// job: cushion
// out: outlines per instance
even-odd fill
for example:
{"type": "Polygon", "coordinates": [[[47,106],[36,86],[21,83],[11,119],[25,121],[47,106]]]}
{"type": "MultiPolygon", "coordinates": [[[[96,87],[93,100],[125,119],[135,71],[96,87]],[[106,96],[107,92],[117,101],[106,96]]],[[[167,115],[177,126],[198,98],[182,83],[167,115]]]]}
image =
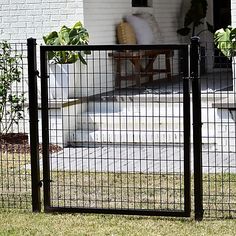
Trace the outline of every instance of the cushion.
{"type": "Polygon", "coordinates": [[[134,14],[136,15],[134,16],[137,16],[142,18],[146,20],[150,26],[151,27],[154,38],[154,43],[159,43],[164,41],[163,36],[161,33],[160,27],[159,26],[154,16],[151,14],[147,12],[138,12],[134,14]]]}
{"type": "Polygon", "coordinates": [[[136,37],[135,33],[133,29],[130,25],[130,24],[126,22],[122,22],[118,24],[117,29],[117,33],[118,43],[121,44],[136,44],[136,37]]]}
{"type": "Polygon", "coordinates": [[[140,17],[138,17],[133,15],[129,15],[125,17],[125,19],[133,28],[136,36],[137,44],[153,44],[154,42],[154,38],[152,30],[150,26],[146,20],[140,17]]]}

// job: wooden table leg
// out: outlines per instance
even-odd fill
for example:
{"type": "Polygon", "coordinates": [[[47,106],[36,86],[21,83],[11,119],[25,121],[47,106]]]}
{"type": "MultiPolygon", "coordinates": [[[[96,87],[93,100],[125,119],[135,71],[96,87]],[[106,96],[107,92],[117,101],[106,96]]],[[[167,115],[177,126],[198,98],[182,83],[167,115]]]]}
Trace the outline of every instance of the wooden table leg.
{"type": "Polygon", "coordinates": [[[146,66],[145,71],[147,73],[149,80],[149,82],[153,82],[153,77],[154,73],[153,69],[154,69],[153,65],[157,57],[157,55],[153,56],[150,57],[150,55],[147,59],[148,63],[146,66]]]}
{"type": "Polygon", "coordinates": [[[140,58],[134,58],[136,59],[132,59],[132,62],[134,66],[134,72],[136,83],[136,85],[140,87],[141,83],[141,73],[140,75],[141,71],[141,66],[140,62],[141,64],[140,58]]]}
{"type": "Polygon", "coordinates": [[[166,70],[167,72],[166,73],[167,79],[171,79],[171,72],[170,57],[170,52],[166,52],[168,53],[165,53],[165,58],[166,66],[166,70]]]}
{"type": "Polygon", "coordinates": [[[117,63],[116,68],[116,74],[115,83],[115,87],[120,88],[121,86],[121,59],[119,58],[117,58],[116,63],[117,63]]]}

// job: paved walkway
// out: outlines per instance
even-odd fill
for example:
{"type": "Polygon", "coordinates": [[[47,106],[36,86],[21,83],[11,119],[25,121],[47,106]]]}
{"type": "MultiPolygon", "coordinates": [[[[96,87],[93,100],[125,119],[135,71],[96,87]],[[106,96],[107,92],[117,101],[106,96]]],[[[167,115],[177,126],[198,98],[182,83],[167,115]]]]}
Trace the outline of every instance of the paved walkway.
{"type": "MultiPolygon", "coordinates": [[[[184,173],[183,147],[169,146],[113,146],[108,146],[92,148],[65,148],[61,152],[54,154],[50,157],[51,167],[52,171],[74,171],[107,172],[126,172],[130,173],[134,172],[151,173],[155,172],[164,174],[171,173],[184,173]]],[[[236,173],[236,157],[235,153],[222,153],[203,149],[203,173],[236,173]]],[[[193,166],[191,163],[191,168],[193,171],[193,166]]]]}

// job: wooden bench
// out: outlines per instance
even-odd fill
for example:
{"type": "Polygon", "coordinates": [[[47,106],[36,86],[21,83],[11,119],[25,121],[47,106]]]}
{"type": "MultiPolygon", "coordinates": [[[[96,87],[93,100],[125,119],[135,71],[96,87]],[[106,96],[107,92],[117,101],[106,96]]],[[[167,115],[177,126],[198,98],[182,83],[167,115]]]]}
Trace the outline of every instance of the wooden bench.
{"type": "Polygon", "coordinates": [[[120,87],[121,85],[121,81],[124,80],[129,80],[136,81],[136,86],[140,86],[142,77],[148,77],[150,82],[154,81],[153,80],[153,75],[161,73],[165,73],[167,78],[171,80],[171,70],[170,59],[172,56],[173,52],[174,51],[166,49],[162,49],[164,50],[151,50],[129,51],[115,52],[109,53],[109,56],[113,58],[115,60],[116,64],[116,76],[115,83],[116,87],[120,87]],[[164,55],[165,59],[165,68],[163,69],[154,69],[154,63],[157,58],[160,55],[164,55]],[[132,70],[131,74],[128,74],[122,75],[122,61],[130,61],[133,67],[132,70]]]}

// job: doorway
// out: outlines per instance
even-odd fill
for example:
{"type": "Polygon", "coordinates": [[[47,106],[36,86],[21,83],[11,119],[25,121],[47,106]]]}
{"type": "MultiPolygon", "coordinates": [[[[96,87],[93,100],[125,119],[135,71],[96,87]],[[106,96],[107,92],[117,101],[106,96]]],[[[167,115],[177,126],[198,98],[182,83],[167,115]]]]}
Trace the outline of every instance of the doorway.
{"type": "MultiPolygon", "coordinates": [[[[213,3],[214,9],[213,7],[214,19],[214,29],[217,30],[221,28],[225,28],[229,25],[231,25],[231,0],[214,0],[214,5],[213,3]]],[[[227,68],[231,66],[231,62],[227,57],[223,56],[217,48],[215,48],[214,57],[214,67],[217,68],[227,68]]]]}

